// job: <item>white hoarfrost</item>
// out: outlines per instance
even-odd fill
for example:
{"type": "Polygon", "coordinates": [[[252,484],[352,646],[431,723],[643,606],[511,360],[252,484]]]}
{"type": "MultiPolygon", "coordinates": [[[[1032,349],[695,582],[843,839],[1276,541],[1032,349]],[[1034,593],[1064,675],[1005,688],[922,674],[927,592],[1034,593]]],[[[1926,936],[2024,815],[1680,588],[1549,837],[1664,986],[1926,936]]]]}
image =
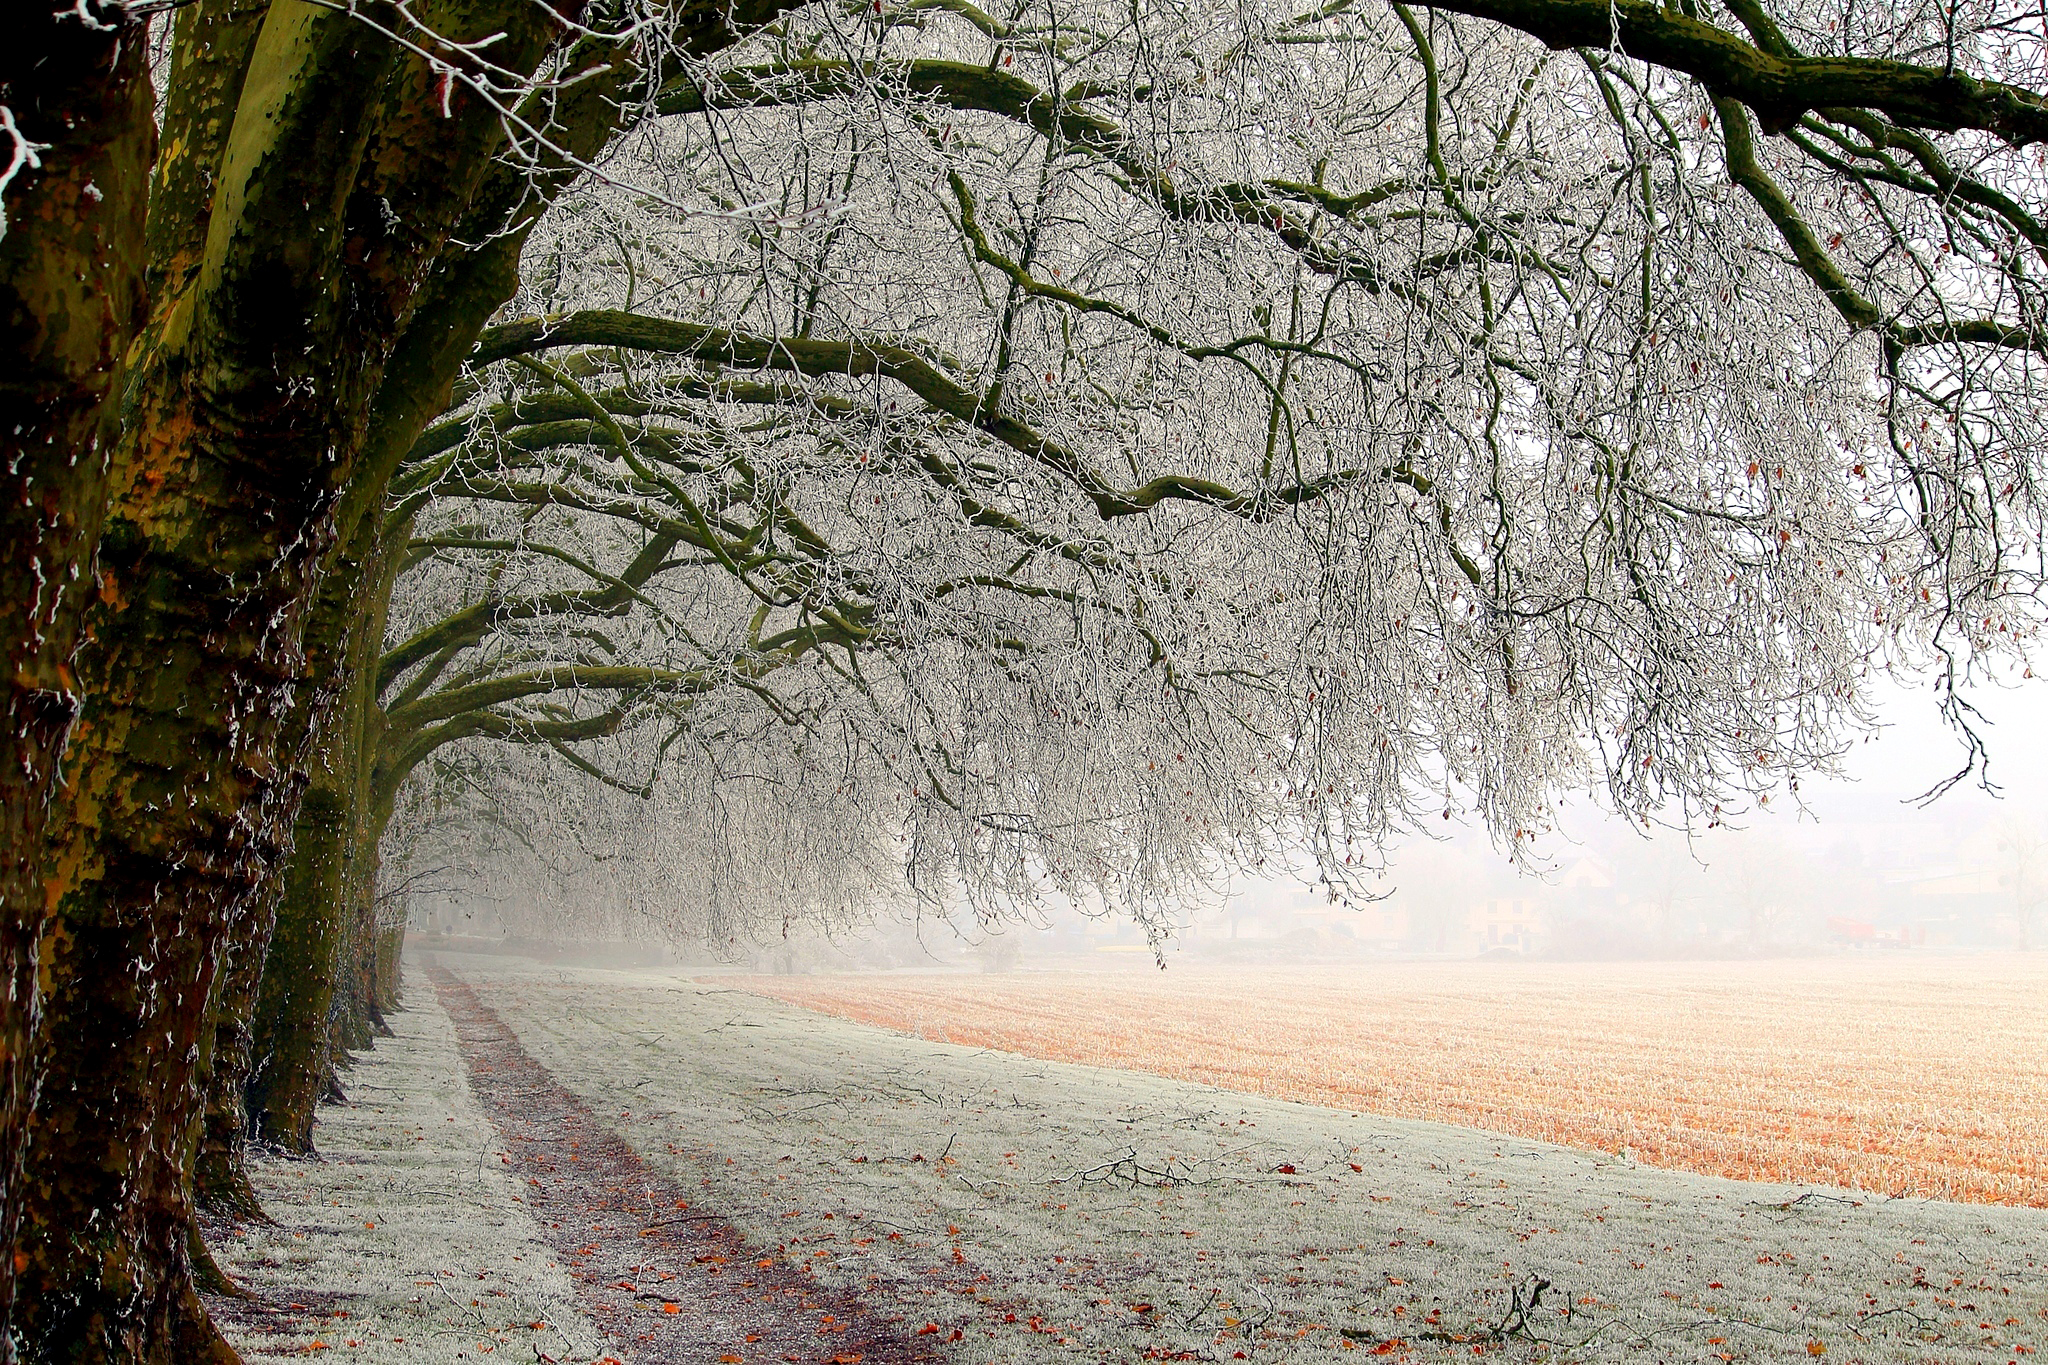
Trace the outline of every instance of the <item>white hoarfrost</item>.
{"type": "MultiPolygon", "coordinates": [[[[1634,1167],[1624,1160],[1467,1129],[1310,1107],[1122,1072],[1034,1060],[893,1035],[678,976],[577,970],[465,955],[451,961],[543,1063],[661,1170],[694,1187],[762,1248],[866,1299],[955,1362],[1319,1359],[1347,1351],[1424,1361],[1488,1355],[1518,1360],[2020,1362],[2048,1336],[2048,1213],[1745,1183],[1634,1167]],[[1538,1281],[1549,1281],[1536,1312],[1514,1315],[1538,1281]]],[[[412,1014],[413,1083],[438,1094],[459,1088],[442,1023],[412,1014]]],[[[434,1199],[420,1202],[417,1226],[392,1235],[424,1248],[459,1232],[474,1237],[479,1270],[486,1240],[434,1199]]],[[[501,1201],[503,1188],[475,1180],[477,1149],[449,1138],[440,1182],[404,1177],[405,1188],[452,1192],[459,1177],[501,1201]]],[[[362,1224],[333,1216],[351,1245],[362,1224]]],[[[451,1250],[434,1264],[469,1267],[451,1250]]]]}
{"type": "Polygon", "coordinates": [[[576,1309],[573,1289],[521,1203],[518,1184],[500,1168],[500,1144],[470,1091],[449,1020],[423,982],[408,991],[409,1008],[389,1016],[396,1035],[363,1054],[343,1077],[350,1102],[322,1108],[315,1137],[323,1159],[312,1161],[252,1156],[251,1176],[276,1227],[253,1225],[213,1240],[214,1253],[230,1276],[278,1313],[225,1310],[226,1331],[247,1362],[319,1356],[397,1364],[504,1358],[588,1363],[609,1353],[600,1335],[576,1309]]]}

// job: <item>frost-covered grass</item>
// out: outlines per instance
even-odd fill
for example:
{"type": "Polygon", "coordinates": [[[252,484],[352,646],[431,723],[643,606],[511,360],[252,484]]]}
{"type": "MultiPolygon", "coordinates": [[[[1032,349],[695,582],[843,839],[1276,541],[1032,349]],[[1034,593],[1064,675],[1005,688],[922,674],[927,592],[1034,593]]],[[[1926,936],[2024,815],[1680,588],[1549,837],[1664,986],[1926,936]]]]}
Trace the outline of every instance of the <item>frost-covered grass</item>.
{"type": "Polygon", "coordinates": [[[958,1362],[1129,1361],[1190,1352],[1200,1359],[1311,1360],[1348,1350],[1411,1358],[1614,1361],[1843,1360],[1878,1363],[2020,1361],[2048,1336],[2048,1213],[1749,1183],[1638,1167],[1624,1160],[1470,1129],[1304,1106],[1140,1074],[1044,1061],[905,1037],[682,978],[467,958],[452,963],[543,1063],[647,1156],[770,1251],[927,1325],[958,1362]],[[1488,1339],[1537,1279],[1551,1286],[1521,1332],[1488,1339]]]}
{"type": "Polygon", "coordinates": [[[1749,1180],[1811,1181],[1887,1193],[2048,1208],[2048,953],[1959,958],[1899,954],[1739,963],[1455,964],[1380,963],[1343,970],[1182,968],[1142,973],[1031,972],[984,979],[965,990],[957,975],[757,977],[743,984],[797,1004],[929,1037],[1049,1058],[1136,1070],[1318,1104],[1455,1123],[1632,1157],[1647,1164],[1749,1180]]]}
{"type": "Polygon", "coordinates": [[[569,1281],[521,1205],[518,1186],[500,1170],[499,1147],[464,1078],[451,1025],[423,981],[414,980],[407,992],[413,1007],[391,1016],[397,1038],[382,1040],[343,1076],[350,1103],[322,1108],[316,1134],[322,1161],[252,1157],[253,1180],[277,1226],[252,1225],[214,1241],[214,1253],[231,1277],[260,1297],[257,1306],[214,1301],[230,1337],[250,1362],[316,1355],[328,1359],[440,1365],[453,1360],[592,1361],[608,1353],[597,1333],[577,1310],[569,1281]]]}

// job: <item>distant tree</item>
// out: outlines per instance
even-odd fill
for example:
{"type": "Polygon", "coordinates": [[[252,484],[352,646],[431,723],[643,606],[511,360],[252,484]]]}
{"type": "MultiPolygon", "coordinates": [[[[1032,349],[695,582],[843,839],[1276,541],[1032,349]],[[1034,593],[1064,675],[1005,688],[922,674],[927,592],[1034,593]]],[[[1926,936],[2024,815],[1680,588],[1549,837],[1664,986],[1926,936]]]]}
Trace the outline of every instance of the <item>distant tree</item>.
{"type": "Polygon", "coordinates": [[[1815,892],[1809,863],[1773,831],[1753,828],[1734,840],[1717,861],[1728,877],[1734,906],[1742,915],[1750,942],[1760,947],[1784,943],[1788,929],[1813,916],[1815,892]]]}
{"type": "Polygon", "coordinates": [[[2033,947],[2032,928],[2044,902],[2048,902],[2048,836],[2036,824],[2013,816],[2001,822],[1996,835],[1996,847],[2003,865],[1999,877],[2001,887],[2008,896],[2015,922],[2017,946],[2023,950],[2033,947]]]}
{"type": "Polygon", "coordinates": [[[1680,930],[1680,907],[1699,896],[1702,861],[1709,854],[1675,832],[1659,831],[1640,839],[1631,838],[1619,850],[1617,878],[1628,903],[1636,908],[1637,930],[1658,943],[1670,944],[1682,937],[1680,930]]]}

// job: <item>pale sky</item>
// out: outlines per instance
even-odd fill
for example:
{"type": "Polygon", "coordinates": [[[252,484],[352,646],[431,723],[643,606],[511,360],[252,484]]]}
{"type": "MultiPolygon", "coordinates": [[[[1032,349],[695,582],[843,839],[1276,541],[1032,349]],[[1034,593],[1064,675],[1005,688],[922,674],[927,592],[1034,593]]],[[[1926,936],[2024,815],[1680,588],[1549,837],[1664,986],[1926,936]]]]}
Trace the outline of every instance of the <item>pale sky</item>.
{"type": "MultiPolygon", "coordinates": [[[[1991,776],[2003,792],[1995,798],[1973,784],[1961,784],[1924,809],[1912,800],[1961,766],[1963,749],[1939,718],[1932,689],[1889,685],[1878,701],[1884,729],[1856,746],[1841,778],[1808,778],[1801,783],[1804,811],[1774,801],[1775,810],[1746,818],[1747,829],[1708,831],[1692,845],[1710,877],[1731,861],[1742,841],[1761,835],[1816,855],[1853,841],[1867,866],[1878,869],[1961,867],[1985,862],[1987,845],[1999,825],[2019,818],[2048,831],[2048,680],[2032,680],[2012,686],[1981,686],[1968,695],[1987,723],[1981,729],[1991,749],[1991,776]]],[[[1481,834],[1467,827],[1445,844],[1426,846],[1415,840],[1392,854],[1387,883],[1397,889],[1416,882],[1421,866],[1438,876],[1448,856],[1481,877],[1496,877],[1506,864],[1481,834]]],[[[1569,866],[1581,849],[1610,858],[1638,837],[1623,823],[1583,796],[1569,802],[1563,814],[1563,838],[1547,846],[1556,866],[1569,866]]],[[[1302,883],[1281,876],[1265,884],[1240,882],[1232,900],[1250,911],[1301,903],[1302,883]]]]}

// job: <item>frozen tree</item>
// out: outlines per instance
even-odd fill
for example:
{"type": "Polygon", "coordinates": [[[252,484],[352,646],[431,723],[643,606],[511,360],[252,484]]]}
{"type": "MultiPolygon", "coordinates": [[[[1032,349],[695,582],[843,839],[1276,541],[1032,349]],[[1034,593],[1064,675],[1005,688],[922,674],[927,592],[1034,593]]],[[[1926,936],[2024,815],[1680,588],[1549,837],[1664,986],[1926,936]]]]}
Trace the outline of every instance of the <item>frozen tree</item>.
{"type": "MultiPolygon", "coordinates": [[[[1834,756],[1874,670],[1935,664],[1949,681],[2031,637],[2039,564],[2040,40],[2021,6],[1512,0],[1430,8],[936,3],[717,8],[361,3],[252,9],[204,0],[178,8],[154,184],[143,185],[154,130],[80,107],[124,151],[94,185],[128,236],[100,279],[145,301],[112,411],[79,377],[58,384],[110,429],[103,539],[94,461],[25,464],[69,512],[33,528],[46,578],[90,582],[46,634],[86,697],[50,832],[12,827],[11,951],[30,951],[54,915],[35,1133],[16,1318],[34,1353],[77,1341],[104,1358],[227,1358],[191,1291],[186,1255],[194,1122],[294,875],[361,883],[363,862],[281,864],[303,786],[354,829],[375,727],[481,666],[480,684],[541,670],[549,685],[457,714],[612,780],[727,793],[741,754],[930,887],[986,898],[1093,892],[1142,911],[1209,873],[1299,845],[1339,882],[1393,829],[1468,804],[1512,847],[1543,826],[1560,790],[1592,783],[1625,811],[1709,823],[1834,756]],[[387,605],[404,639],[463,608],[463,576],[555,564],[566,592],[610,574],[673,530],[677,577],[608,628],[638,688],[605,687],[570,612],[522,634],[503,614],[445,669],[418,657],[371,695],[387,605]],[[535,441],[538,483],[665,509],[673,528],[591,508],[586,544],[552,495],[527,517],[483,414],[542,400],[584,404],[580,436],[535,441]],[[448,560],[415,599],[384,594],[418,536],[448,560]],[[444,468],[420,444],[440,419],[461,428],[444,468]]],[[[42,153],[5,187],[11,225],[86,155],[42,153]]],[[[136,71],[87,63],[85,88],[132,112],[136,71]]],[[[685,823],[673,847],[708,857],[717,831],[685,823]]]]}
{"type": "Polygon", "coordinates": [[[1234,13],[1160,15],[1161,31],[1064,12],[1092,41],[996,40],[997,65],[960,60],[987,31],[932,19],[791,22],[662,96],[683,117],[651,125],[616,154],[632,189],[577,199],[529,253],[529,321],[489,335],[480,359],[547,346],[618,401],[528,361],[532,430],[577,449],[569,493],[545,469],[485,490],[460,466],[440,494],[589,509],[672,470],[684,483],[673,522],[715,507],[733,520],[680,533],[702,558],[695,580],[735,594],[716,653],[737,660],[747,609],[876,650],[891,673],[857,680],[893,729],[865,741],[899,780],[858,789],[904,802],[936,885],[1106,891],[1144,912],[1217,863],[1260,861],[1274,839],[1305,839],[1340,878],[1392,827],[1469,800],[1511,845],[1544,825],[1555,793],[1593,782],[1624,809],[1712,820],[1837,752],[1873,669],[1985,649],[2029,630],[2027,352],[1955,341],[1963,301],[2027,310],[2025,264],[1953,266],[1940,192],[1873,143],[1864,169],[1807,115],[1780,184],[1760,169],[1751,115],[1614,50],[1557,52],[1400,8],[1323,16],[1251,42],[1234,13]],[[649,209],[711,185],[744,215],[690,217],[649,209]],[[662,386],[693,395],[694,412],[659,411],[662,386]]]}

